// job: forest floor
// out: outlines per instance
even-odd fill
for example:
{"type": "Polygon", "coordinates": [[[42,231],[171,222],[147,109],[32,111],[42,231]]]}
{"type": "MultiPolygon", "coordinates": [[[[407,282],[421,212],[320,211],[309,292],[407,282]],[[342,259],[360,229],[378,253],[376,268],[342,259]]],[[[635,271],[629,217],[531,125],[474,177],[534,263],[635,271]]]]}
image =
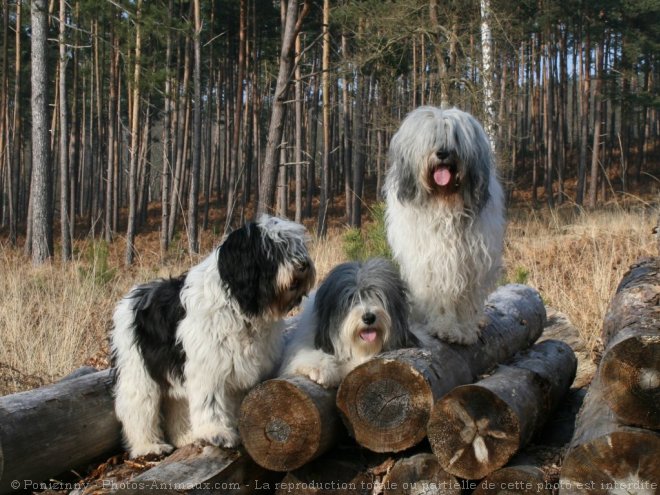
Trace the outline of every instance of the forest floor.
{"type": "MultiPolygon", "coordinates": [[[[108,366],[108,334],[114,305],[132,285],[158,277],[182,273],[208,253],[219,241],[222,228],[218,211],[213,210],[210,223],[213,227],[201,233],[201,256],[188,255],[185,235],[176,237],[165,256],[161,257],[158,227],[158,212],[155,208],[150,216],[149,223],[136,240],[137,254],[135,264],[128,269],[123,266],[125,242],[120,234],[110,245],[88,236],[76,239],[74,260],[64,265],[58,258],[42,267],[34,267],[20,249],[10,247],[5,239],[0,238],[0,291],[3,295],[0,305],[0,396],[50,383],[84,364],[102,368],[108,366]]],[[[611,202],[595,211],[577,210],[569,205],[550,210],[530,208],[528,198],[517,197],[507,212],[508,223],[505,247],[505,272],[501,281],[526,283],[538,289],[547,305],[567,315],[579,331],[589,350],[596,355],[600,349],[599,336],[604,313],[618,283],[632,262],[642,256],[657,255],[657,245],[652,233],[659,211],[658,197],[656,193],[611,202]]],[[[345,260],[344,238],[347,228],[343,222],[341,199],[336,199],[327,238],[321,239],[312,238],[311,249],[320,282],[333,266],[345,260]]],[[[369,209],[365,208],[365,223],[370,221],[369,209]]]]}

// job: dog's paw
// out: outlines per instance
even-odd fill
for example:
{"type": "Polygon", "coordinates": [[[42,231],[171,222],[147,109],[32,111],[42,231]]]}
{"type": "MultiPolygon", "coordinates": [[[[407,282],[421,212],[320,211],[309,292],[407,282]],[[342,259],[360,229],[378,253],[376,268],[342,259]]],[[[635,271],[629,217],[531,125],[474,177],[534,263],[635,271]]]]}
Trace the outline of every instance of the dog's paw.
{"type": "Polygon", "coordinates": [[[463,345],[471,345],[476,343],[479,339],[480,331],[477,326],[467,325],[459,325],[450,329],[438,329],[436,333],[437,338],[443,341],[463,345]]]}
{"type": "Polygon", "coordinates": [[[220,426],[212,427],[208,426],[195,434],[196,442],[202,444],[206,443],[217,447],[230,448],[234,448],[241,444],[240,437],[237,430],[234,428],[229,428],[220,426]]]}
{"type": "Polygon", "coordinates": [[[164,455],[171,453],[175,449],[172,445],[162,442],[164,443],[149,443],[135,446],[130,449],[130,457],[135,458],[150,454],[159,456],[164,455]]]}
{"type": "Polygon", "coordinates": [[[313,381],[326,388],[331,388],[338,387],[341,381],[341,374],[339,370],[336,366],[319,367],[309,366],[302,366],[296,369],[295,373],[301,375],[306,376],[313,381]]]}

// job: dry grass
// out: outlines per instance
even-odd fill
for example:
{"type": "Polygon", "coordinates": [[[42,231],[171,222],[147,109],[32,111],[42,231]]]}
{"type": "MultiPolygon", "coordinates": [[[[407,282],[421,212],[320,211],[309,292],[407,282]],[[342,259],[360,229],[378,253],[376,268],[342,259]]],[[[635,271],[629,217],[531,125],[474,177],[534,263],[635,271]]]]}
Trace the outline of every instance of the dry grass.
{"type": "Polygon", "coordinates": [[[617,285],[630,265],[640,256],[658,255],[651,232],[657,218],[657,211],[640,208],[628,211],[618,208],[610,211],[600,211],[576,215],[569,211],[562,214],[556,212],[526,213],[510,220],[508,228],[505,252],[507,281],[517,281],[524,282],[539,289],[546,304],[566,313],[578,330],[590,351],[599,351],[599,336],[603,317],[617,285]]]}
{"type": "MultiPolygon", "coordinates": [[[[156,238],[142,237],[136,266],[128,270],[121,268],[122,241],[117,241],[107,253],[102,243],[86,241],[77,244],[77,259],[67,266],[58,263],[35,269],[21,253],[0,243],[0,291],[3,295],[0,307],[0,394],[15,392],[53,381],[85,363],[107,364],[107,337],[113,305],[133,283],[181,272],[198,260],[185,255],[185,245],[175,245],[166,264],[160,264],[156,238]]],[[[631,211],[618,210],[589,213],[578,216],[553,212],[511,212],[506,245],[506,281],[525,282],[540,289],[546,303],[569,315],[591,348],[595,349],[603,315],[617,283],[630,264],[639,256],[656,254],[651,230],[655,217],[642,209],[631,211]]],[[[320,281],[337,264],[345,260],[342,242],[343,229],[335,227],[324,241],[313,240],[311,249],[320,281]]],[[[210,250],[214,241],[210,236],[201,240],[205,250],[210,250]]]]}

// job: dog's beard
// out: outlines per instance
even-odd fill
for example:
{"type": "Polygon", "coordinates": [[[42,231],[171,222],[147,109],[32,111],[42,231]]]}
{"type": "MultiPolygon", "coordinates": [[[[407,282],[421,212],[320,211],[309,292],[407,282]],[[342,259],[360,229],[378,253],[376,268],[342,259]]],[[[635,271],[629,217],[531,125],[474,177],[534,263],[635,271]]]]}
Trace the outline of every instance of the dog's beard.
{"type": "Polygon", "coordinates": [[[352,358],[365,358],[370,357],[382,351],[390,337],[392,323],[388,312],[383,307],[368,307],[360,305],[353,308],[348,314],[344,320],[339,335],[343,348],[344,346],[352,358]],[[371,313],[375,316],[375,320],[371,323],[367,323],[362,319],[366,313],[371,313]]]}

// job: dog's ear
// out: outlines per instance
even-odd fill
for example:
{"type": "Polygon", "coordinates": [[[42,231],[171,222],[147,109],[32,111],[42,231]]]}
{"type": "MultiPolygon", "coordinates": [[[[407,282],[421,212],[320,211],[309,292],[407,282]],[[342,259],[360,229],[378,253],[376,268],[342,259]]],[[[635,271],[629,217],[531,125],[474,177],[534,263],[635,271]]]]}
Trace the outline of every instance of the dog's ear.
{"type": "Polygon", "coordinates": [[[230,234],[219,248],[218,261],[218,267],[222,281],[226,284],[230,294],[238,303],[243,313],[251,317],[261,314],[275,297],[275,281],[279,261],[273,258],[279,252],[275,249],[268,249],[267,243],[272,242],[267,236],[262,236],[258,224],[250,223],[230,234]]]}
{"type": "Polygon", "coordinates": [[[356,262],[345,262],[333,268],[317,291],[314,303],[314,315],[316,323],[315,347],[329,354],[335,354],[335,343],[339,338],[338,332],[343,320],[350,310],[355,297],[356,287],[354,281],[360,265],[356,262]]]}
{"type": "Polygon", "coordinates": [[[388,343],[386,343],[385,350],[392,350],[402,348],[419,347],[420,343],[415,335],[411,332],[409,327],[410,307],[409,295],[407,286],[400,276],[396,267],[390,262],[384,259],[377,258],[367,261],[370,270],[381,272],[378,276],[382,283],[385,292],[387,308],[391,318],[392,324],[392,329],[388,343]]]}
{"type": "Polygon", "coordinates": [[[468,123],[472,126],[471,139],[466,151],[469,156],[469,164],[466,179],[468,187],[464,188],[464,202],[467,207],[477,213],[483,209],[490,199],[489,185],[491,176],[491,171],[495,166],[493,154],[488,138],[481,124],[473,116],[468,116],[468,123]]]}
{"type": "Polygon", "coordinates": [[[384,191],[385,195],[392,192],[396,193],[397,199],[403,203],[414,200],[419,195],[419,190],[418,179],[415,175],[414,171],[416,167],[406,163],[407,158],[403,152],[396,134],[392,140],[388,156],[389,157],[390,169],[387,175],[384,191]]]}

